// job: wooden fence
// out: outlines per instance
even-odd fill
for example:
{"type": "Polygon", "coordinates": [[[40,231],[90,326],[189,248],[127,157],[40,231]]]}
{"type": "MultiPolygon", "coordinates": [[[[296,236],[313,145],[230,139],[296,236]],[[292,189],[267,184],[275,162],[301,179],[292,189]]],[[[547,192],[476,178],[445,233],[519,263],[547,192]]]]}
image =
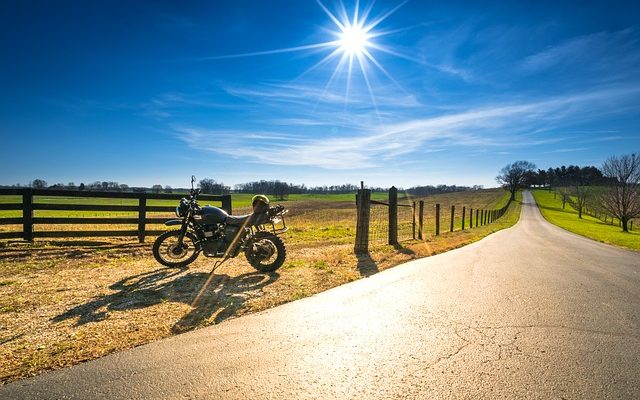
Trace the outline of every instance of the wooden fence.
{"type": "MultiPolygon", "coordinates": [[[[413,239],[425,240],[426,236],[424,229],[424,220],[425,205],[424,200],[414,201],[410,205],[398,204],[397,189],[393,187],[389,190],[388,202],[383,202],[371,200],[371,190],[363,188],[359,190],[356,196],[357,217],[356,228],[356,236],[354,249],[355,253],[367,253],[369,248],[369,237],[371,205],[383,205],[388,207],[388,215],[389,219],[388,228],[388,245],[398,245],[398,207],[411,207],[413,211],[412,225],[413,239]]],[[[509,207],[511,199],[506,205],[498,209],[474,209],[463,206],[461,210],[461,230],[470,229],[490,224],[504,215],[509,207]]],[[[441,204],[435,204],[435,236],[439,236],[441,232],[441,204]]],[[[454,232],[455,226],[456,207],[452,204],[451,209],[449,232],[454,232]]]]}
{"type": "MultiPolygon", "coordinates": [[[[22,210],[22,217],[0,218],[0,225],[22,225],[22,231],[0,232],[0,239],[22,238],[27,241],[31,241],[35,238],[79,237],[137,237],[140,242],[144,241],[146,235],[159,235],[164,230],[147,230],[147,224],[161,224],[176,217],[149,217],[148,212],[173,212],[179,199],[186,196],[185,194],[163,194],[81,191],[34,189],[0,189],[0,196],[21,196],[22,201],[14,203],[0,203],[0,210],[22,210]],[[128,212],[137,213],[137,217],[41,217],[33,214],[39,210],[72,211],[128,212]],[[40,231],[33,229],[37,225],[57,225],[55,224],[110,225],[137,225],[137,230],[122,230],[40,231]],[[137,199],[137,205],[80,204],[63,204],[56,202],[37,201],[36,196],[46,197],[75,198],[128,199],[137,199]],[[176,200],[176,205],[170,206],[147,205],[147,200],[176,200]]],[[[200,195],[197,199],[221,202],[221,207],[230,213],[232,212],[231,195],[200,195]]]]}

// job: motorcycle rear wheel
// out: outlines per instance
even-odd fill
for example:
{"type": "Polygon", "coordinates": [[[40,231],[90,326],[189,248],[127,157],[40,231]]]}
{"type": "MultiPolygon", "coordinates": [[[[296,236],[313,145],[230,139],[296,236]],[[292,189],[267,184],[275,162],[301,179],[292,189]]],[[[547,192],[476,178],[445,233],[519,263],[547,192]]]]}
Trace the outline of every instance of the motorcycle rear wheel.
{"type": "Polygon", "coordinates": [[[180,233],[179,229],[165,232],[158,237],[154,243],[152,251],[155,259],[161,264],[168,267],[180,267],[189,265],[198,257],[199,251],[196,245],[197,238],[192,233],[187,232],[184,237],[182,247],[178,247],[178,238],[180,233]]]}
{"type": "Polygon", "coordinates": [[[286,257],[286,249],[284,243],[279,237],[272,233],[263,231],[256,233],[252,244],[245,249],[245,256],[252,267],[261,272],[273,272],[282,266],[286,257]]]}

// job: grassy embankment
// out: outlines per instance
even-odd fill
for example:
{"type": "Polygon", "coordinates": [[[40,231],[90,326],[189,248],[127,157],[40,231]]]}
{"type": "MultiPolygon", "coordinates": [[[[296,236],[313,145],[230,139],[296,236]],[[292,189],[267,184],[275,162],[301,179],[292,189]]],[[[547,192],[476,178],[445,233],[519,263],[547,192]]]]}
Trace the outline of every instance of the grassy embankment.
{"type": "MultiPolygon", "coordinates": [[[[373,246],[368,256],[358,258],[353,253],[355,229],[354,195],[316,196],[292,196],[284,204],[291,210],[287,221],[291,229],[285,234],[288,256],[284,266],[277,273],[261,274],[254,271],[242,257],[231,260],[218,269],[210,285],[203,289],[211,271],[212,260],[202,256],[186,270],[159,267],[150,254],[151,237],[142,245],[131,239],[62,240],[4,244],[0,249],[0,382],[6,382],[52,369],[71,365],[192,329],[212,324],[311,295],[413,259],[438,253],[476,241],[497,230],[513,225],[520,215],[520,202],[514,203],[505,216],[491,225],[460,232],[460,217],[455,220],[457,232],[449,233],[448,211],[451,204],[476,208],[499,208],[509,198],[502,190],[483,190],[425,197],[425,241],[403,241],[400,248],[385,245],[373,246]],[[442,205],[442,235],[435,238],[433,211],[435,202],[442,205]],[[198,304],[193,301],[201,289],[203,294],[198,304]]],[[[92,212],[42,212],[36,216],[115,216],[92,212]]],[[[234,214],[246,210],[251,195],[234,196],[234,214]]],[[[129,229],[134,227],[102,225],[101,229],[129,229]]],[[[108,204],[128,204],[126,200],[109,200],[108,204]]],[[[384,200],[386,194],[376,194],[374,199],[384,200]]],[[[96,227],[84,225],[72,229],[92,229],[96,227]]],[[[416,200],[400,197],[400,203],[416,200]]],[[[161,201],[157,204],[175,204],[175,201],[161,201]]],[[[0,201],[13,202],[18,200],[5,198],[0,201]]],[[[120,212],[117,216],[132,215],[120,212]]]]}
{"type": "Polygon", "coordinates": [[[604,222],[599,219],[584,214],[582,219],[578,219],[578,212],[568,204],[562,210],[562,202],[560,196],[554,199],[553,193],[546,190],[534,190],[533,193],[539,208],[543,216],[550,222],[560,227],[569,231],[601,242],[636,250],[640,250],[640,227],[634,223],[634,230],[625,234],[618,225],[612,225],[604,222]]]}

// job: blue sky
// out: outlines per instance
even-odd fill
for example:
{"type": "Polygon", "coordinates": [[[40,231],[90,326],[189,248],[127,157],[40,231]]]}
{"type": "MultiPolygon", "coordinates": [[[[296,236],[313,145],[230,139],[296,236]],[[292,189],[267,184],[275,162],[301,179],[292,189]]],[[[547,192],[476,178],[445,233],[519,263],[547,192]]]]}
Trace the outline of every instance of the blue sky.
{"type": "MultiPolygon", "coordinates": [[[[345,23],[341,3],[332,1],[234,1],[90,1],[4,1],[0,6],[0,126],[1,135],[0,184],[26,183],[40,177],[51,183],[109,181],[148,186],[158,184],[187,187],[190,175],[213,178],[228,185],[260,179],[276,179],[310,185],[366,182],[375,186],[435,184],[494,185],[498,170],[511,161],[526,159],[543,168],[564,164],[599,165],[610,155],[640,152],[640,11],[639,2],[496,2],[360,1],[358,19],[369,10],[365,26],[377,20],[364,47],[372,59],[362,54],[362,68],[356,51],[350,68],[338,27],[329,14],[345,23]]],[[[357,2],[347,0],[343,5],[351,22],[357,2]]]]}

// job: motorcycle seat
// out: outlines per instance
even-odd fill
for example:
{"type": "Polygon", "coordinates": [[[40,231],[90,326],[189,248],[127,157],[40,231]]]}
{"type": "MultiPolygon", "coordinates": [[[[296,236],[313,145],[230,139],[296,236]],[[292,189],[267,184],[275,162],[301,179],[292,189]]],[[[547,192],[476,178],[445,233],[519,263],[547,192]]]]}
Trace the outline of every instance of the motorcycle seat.
{"type": "Polygon", "coordinates": [[[235,226],[240,226],[249,218],[254,214],[248,214],[246,215],[236,215],[238,216],[228,215],[226,218],[226,222],[228,225],[235,226]]]}

